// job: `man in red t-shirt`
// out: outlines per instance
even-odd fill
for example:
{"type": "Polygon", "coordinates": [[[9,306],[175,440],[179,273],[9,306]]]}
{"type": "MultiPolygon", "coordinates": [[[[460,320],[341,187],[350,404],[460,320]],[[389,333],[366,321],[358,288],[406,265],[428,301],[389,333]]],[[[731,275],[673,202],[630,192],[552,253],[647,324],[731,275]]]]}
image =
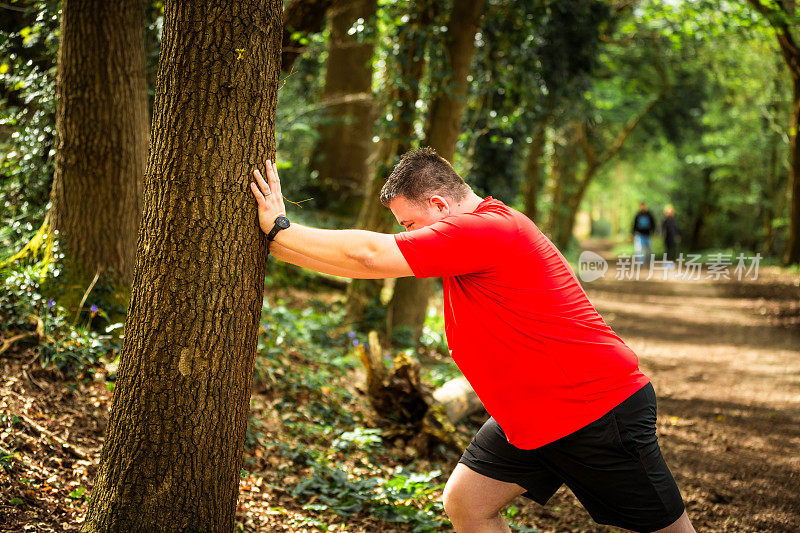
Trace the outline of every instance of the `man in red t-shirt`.
{"type": "Polygon", "coordinates": [[[660,452],[655,431],[656,397],[649,379],[639,370],[637,355],[618,337],[597,312],[561,253],[528,217],[497,199],[477,196],[447,162],[428,147],[405,154],[383,186],[381,200],[408,232],[392,235],[359,230],[321,230],[287,221],[275,163],[268,162],[267,181],[255,170],[256,183],[250,185],[259,205],[259,222],[270,243],[270,253],[281,260],[326,273],[354,278],[443,277],[446,336],[452,357],[474,389],[490,416],[467,447],[447,482],[444,492],[444,508],[458,532],[510,532],[499,511],[519,494],[544,505],[562,484],[568,485],[597,522],[640,531],[693,532],[679,491],[660,452]]]}

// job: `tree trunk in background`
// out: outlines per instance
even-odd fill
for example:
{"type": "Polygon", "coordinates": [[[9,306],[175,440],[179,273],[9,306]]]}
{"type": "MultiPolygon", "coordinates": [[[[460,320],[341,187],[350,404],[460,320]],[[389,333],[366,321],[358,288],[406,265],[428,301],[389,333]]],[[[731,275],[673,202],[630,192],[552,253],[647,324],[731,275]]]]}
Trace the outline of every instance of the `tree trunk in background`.
{"type": "MultiPolygon", "coordinates": [[[[439,155],[453,163],[457,142],[461,131],[462,113],[468,88],[467,79],[475,49],[475,36],[480,26],[480,22],[486,0],[455,0],[448,24],[448,41],[446,49],[452,75],[441,80],[440,85],[436,88],[427,119],[425,144],[435,149],[439,155]]],[[[418,279],[411,277],[397,278],[394,289],[393,296],[388,308],[387,325],[390,334],[398,327],[410,328],[415,344],[419,342],[426,316],[428,302],[433,292],[434,278],[418,279]]]]}
{"type": "Polygon", "coordinates": [[[710,210],[711,204],[711,200],[712,182],[711,177],[715,169],[712,167],[705,167],[703,171],[702,181],[703,185],[703,192],[693,218],[691,226],[691,230],[687,247],[691,251],[698,250],[701,245],[701,237],[702,231],[706,217],[710,210]]]}
{"type": "Polygon", "coordinates": [[[58,63],[56,124],[58,141],[56,149],[54,182],[52,187],[50,220],[59,237],[68,262],[73,270],[69,278],[84,288],[95,271],[110,269],[112,280],[129,286],[132,278],[147,148],[148,117],[145,60],[144,5],[143,0],[125,0],[114,3],[97,0],[76,1],[65,0],[62,7],[61,40],[58,63]]]}
{"type": "Polygon", "coordinates": [[[330,36],[327,49],[326,74],[323,102],[326,106],[331,123],[323,123],[319,128],[320,138],[313,153],[310,165],[311,169],[318,171],[317,185],[313,188],[311,196],[316,196],[316,208],[344,217],[350,224],[357,217],[364,194],[364,185],[369,174],[374,150],[373,133],[374,115],[372,101],[372,58],[374,47],[374,39],[359,42],[358,34],[348,35],[348,31],[358,19],[371,23],[376,10],[376,0],[337,0],[330,10],[330,36]]]}
{"type": "Polygon", "coordinates": [[[764,240],[761,252],[764,256],[775,256],[775,241],[776,233],[775,219],[782,211],[783,201],[786,197],[783,188],[777,185],[782,182],[781,177],[778,151],[781,135],[774,131],[770,139],[769,162],[769,171],[766,177],[766,183],[762,193],[761,208],[762,208],[764,240]]]}
{"type": "Polygon", "coordinates": [[[526,180],[523,191],[524,207],[524,214],[533,221],[536,222],[537,216],[537,205],[542,183],[542,157],[544,153],[548,120],[542,120],[536,125],[533,137],[527,153],[525,166],[526,180]]]}
{"type": "Polygon", "coordinates": [[[281,69],[286,72],[290,72],[294,62],[301,56],[306,46],[292,36],[299,32],[301,36],[311,33],[316,33],[322,30],[326,14],[334,0],[290,0],[284,10],[284,26],[282,38],[281,60],[281,69]]]}
{"type": "MultiPolygon", "coordinates": [[[[416,105],[420,92],[420,85],[425,69],[425,44],[419,33],[420,28],[427,28],[435,17],[438,1],[426,0],[412,4],[408,22],[398,29],[398,53],[395,64],[402,82],[392,86],[393,90],[387,95],[388,112],[392,114],[396,123],[392,136],[384,139],[380,143],[376,170],[366,184],[366,192],[359,216],[357,227],[383,233],[391,232],[395,222],[390,212],[379,202],[379,193],[397,158],[411,148],[414,136],[414,122],[416,118],[416,105]]],[[[346,320],[360,329],[370,329],[370,325],[364,323],[369,305],[377,305],[384,280],[357,280],[353,279],[347,293],[346,320]]],[[[391,75],[391,69],[387,67],[387,76],[391,75]]]]}
{"type": "Polygon", "coordinates": [[[795,67],[792,73],[793,91],[792,109],[790,133],[790,198],[791,204],[790,213],[789,236],[783,261],[785,265],[800,264],[800,143],[798,143],[798,127],[800,127],[800,52],[794,59],[795,67]]]}
{"type": "Polygon", "coordinates": [[[154,111],[152,147],[144,183],[144,204],[133,285],[121,361],[105,442],[83,532],[138,531],[233,531],[240,468],[247,423],[254,356],[263,299],[267,240],[257,224],[257,206],[249,187],[253,168],[275,157],[274,132],[282,23],[280,0],[241,2],[194,0],[166,2],[163,41],[154,111]]]}
{"type": "Polygon", "coordinates": [[[566,231],[568,224],[568,219],[571,215],[568,204],[569,198],[576,186],[576,166],[579,155],[578,136],[579,124],[575,121],[571,121],[562,128],[553,140],[553,153],[550,174],[552,186],[552,205],[548,216],[546,233],[550,239],[560,250],[564,251],[570,236],[566,231]]]}
{"type": "Polygon", "coordinates": [[[773,26],[781,54],[789,71],[793,87],[793,92],[791,112],[790,139],[790,212],[789,233],[783,261],[786,266],[800,263],[800,146],[797,136],[800,125],[800,47],[797,42],[796,27],[793,21],[797,14],[795,1],[785,2],[766,3],[759,0],[749,0],[755,9],[773,26]]]}

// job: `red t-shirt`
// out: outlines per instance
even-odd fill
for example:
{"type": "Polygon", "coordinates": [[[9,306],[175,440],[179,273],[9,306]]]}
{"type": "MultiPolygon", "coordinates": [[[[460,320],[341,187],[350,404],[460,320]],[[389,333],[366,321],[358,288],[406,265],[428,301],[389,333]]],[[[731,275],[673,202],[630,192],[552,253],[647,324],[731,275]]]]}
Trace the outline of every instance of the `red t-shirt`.
{"type": "Polygon", "coordinates": [[[416,278],[443,277],[445,328],[451,356],[490,414],[505,432],[508,442],[521,449],[537,448],[575,431],[601,417],[650,381],[639,369],[637,356],[602,319],[589,299],[563,255],[527,216],[488,195],[471,213],[451,215],[426,227],[393,235],[416,278]]]}

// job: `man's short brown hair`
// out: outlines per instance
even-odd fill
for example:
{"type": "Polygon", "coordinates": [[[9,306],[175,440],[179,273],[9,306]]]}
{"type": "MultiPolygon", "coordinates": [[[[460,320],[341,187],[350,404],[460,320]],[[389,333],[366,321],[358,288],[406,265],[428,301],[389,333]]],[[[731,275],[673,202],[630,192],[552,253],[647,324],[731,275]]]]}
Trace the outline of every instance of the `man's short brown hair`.
{"type": "Polygon", "coordinates": [[[387,207],[395,197],[402,196],[412,203],[423,204],[433,195],[439,195],[457,202],[464,198],[470,188],[454,170],[447,160],[438,155],[434,149],[427,147],[407,151],[401,158],[382,188],[380,195],[380,202],[387,207]]]}

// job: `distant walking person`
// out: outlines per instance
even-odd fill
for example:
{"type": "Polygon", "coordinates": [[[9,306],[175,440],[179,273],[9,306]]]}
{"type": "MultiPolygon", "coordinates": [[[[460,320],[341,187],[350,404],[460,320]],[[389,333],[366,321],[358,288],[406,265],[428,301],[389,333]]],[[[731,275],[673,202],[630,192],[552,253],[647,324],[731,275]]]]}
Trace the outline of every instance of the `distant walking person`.
{"type": "Polygon", "coordinates": [[[679,229],[674,217],[674,209],[672,205],[667,205],[664,210],[664,218],[661,225],[661,233],[665,248],[666,249],[667,259],[674,262],[677,255],[677,245],[680,241],[681,238],[679,229]]]}
{"type": "Polygon", "coordinates": [[[641,202],[639,210],[634,217],[632,231],[634,243],[635,259],[638,262],[650,262],[652,250],[651,237],[656,227],[656,223],[652,213],[648,210],[645,202],[641,202]]]}

